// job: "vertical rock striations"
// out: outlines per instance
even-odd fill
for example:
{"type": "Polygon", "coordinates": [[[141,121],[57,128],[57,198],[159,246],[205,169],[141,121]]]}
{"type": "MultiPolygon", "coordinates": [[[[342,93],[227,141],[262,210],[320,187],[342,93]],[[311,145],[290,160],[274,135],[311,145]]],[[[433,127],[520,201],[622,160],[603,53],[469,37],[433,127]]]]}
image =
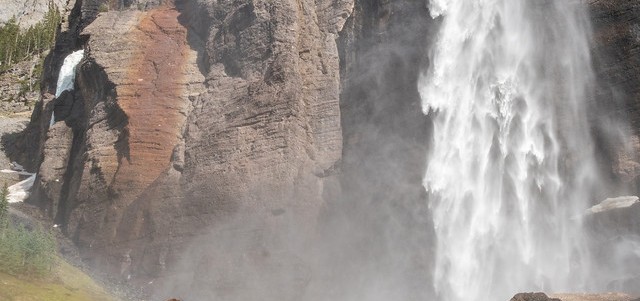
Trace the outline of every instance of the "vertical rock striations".
{"type": "MultiPolygon", "coordinates": [[[[85,261],[123,279],[145,280],[175,274],[196,280],[194,286],[166,286],[170,289],[197,288],[195,299],[257,299],[300,300],[300,291],[307,287],[340,300],[348,290],[355,299],[367,299],[372,291],[388,299],[409,300],[428,297],[432,234],[421,181],[431,125],[421,112],[417,83],[419,73],[428,63],[426,51],[439,21],[430,19],[424,0],[339,0],[135,1],[71,0],[69,16],[45,65],[43,100],[37,104],[28,132],[21,144],[25,166],[41,171],[31,201],[39,204],[77,242],[85,261]],[[87,54],[78,69],[75,91],[53,99],[58,70],[66,53],[85,47],[87,54]],[[324,241],[322,262],[341,269],[317,276],[328,281],[309,285],[309,263],[304,259],[305,245],[318,231],[324,241]],[[256,288],[257,283],[290,288],[275,292],[256,288]],[[49,129],[48,122],[54,108],[61,121],[49,129]],[[190,258],[180,264],[178,259],[188,247],[190,258]],[[245,277],[262,272],[269,280],[245,277]]],[[[612,108],[612,120],[627,113],[636,122],[638,40],[636,26],[639,6],[631,0],[590,1],[595,32],[596,69],[613,87],[598,87],[598,104],[612,108]]],[[[616,158],[619,167],[611,175],[634,180],[640,171],[634,145],[620,152],[602,139],[611,156],[602,160],[604,166],[616,158]]]]}
{"type": "MultiPolygon", "coordinates": [[[[339,99],[339,62],[336,39],[353,6],[349,1],[238,1],[231,3],[204,2],[186,11],[191,17],[194,32],[204,37],[207,46],[202,54],[207,89],[195,99],[187,121],[184,143],[178,149],[177,157],[183,158],[181,185],[184,196],[180,204],[183,220],[190,226],[176,228],[175,236],[189,236],[194,229],[208,229],[213,225],[213,231],[197,231],[199,238],[182,270],[188,279],[198,279],[185,294],[197,299],[215,296],[227,300],[267,299],[272,298],[283,300],[296,299],[307,281],[308,262],[304,262],[304,244],[313,238],[319,213],[325,202],[324,196],[336,189],[334,171],[342,150],[339,99]],[[263,290],[270,287],[291,286],[282,290],[263,290]],[[197,11],[206,11],[209,15],[204,18],[196,15],[197,11]],[[237,266],[229,267],[227,262],[236,262],[237,266]],[[225,279],[217,283],[206,279],[225,279]],[[285,285],[290,276],[296,279],[285,285]],[[228,221],[235,226],[224,227],[228,221]]],[[[183,282],[169,281],[177,293],[186,288],[183,282]]]]}
{"type": "MultiPolygon", "coordinates": [[[[611,174],[612,184],[612,193],[600,199],[626,194],[637,195],[640,188],[640,131],[640,57],[640,3],[636,1],[616,0],[588,0],[594,34],[592,46],[594,65],[598,80],[596,91],[596,105],[598,109],[595,117],[610,121],[595,130],[600,158],[611,174]],[[610,129],[624,128],[621,134],[610,129]]],[[[599,274],[608,276],[611,281],[607,283],[597,283],[611,291],[622,291],[633,294],[640,293],[638,286],[640,275],[638,268],[640,257],[636,251],[640,242],[640,227],[637,220],[639,206],[636,204],[626,208],[615,208],[593,213],[586,218],[586,226],[591,235],[591,252],[597,257],[596,265],[599,274]]]]}
{"type": "MultiPolygon", "coordinates": [[[[87,53],[77,70],[76,90],[54,99],[49,96],[36,108],[29,137],[37,141],[41,157],[32,164],[41,167],[32,202],[40,204],[79,246],[83,257],[89,264],[126,279],[143,280],[173,273],[181,252],[194,241],[201,241],[234,217],[245,217],[248,232],[256,231],[270,237],[284,226],[300,230],[298,237],[306,237],[313,233],[325,194],[336,188],[333,172],[342,152],[339,99],[339,62],[336,39],[354,4],[349,1],[237,1],[233,2],[193,1],[144,5],[145,11],[129,9],[98,13],[101,1],[78,2],[50,62],[57,62],[64,52],[82,45],[87,53]],[[43,121],[55,107],[65,112],[50,130],[43,121]]],[[[45,91],[55,76],[45,76],[45,91]]],[[[289,253],[276,256],[297,256],[289,253]]]]}
{"type": "Polygon", "coordinates": [[[341,269],[339,275],[333,275],[333,280],[323,292],[331,292],[330,299],[344,299],[347,295],[356,300],[382,299],[391,300],[419,300],[432,298],[430,288],[430,265],[432,229],[422,182],[430,129],[429,120],[422,114],[417,86],[418,77],[422,68],[428,65],[428,50],[439,21],[430,18],[425,0],[390,1],[383,0],[369,1],[356,1],[354,11],[340,34],[339,44],[341,63],[341,111],[344,142],[340,181],[342,190],[340,201],[330,204],[326,213],[328,222],[324,239],[333,251],[327,260],[341,269]]]}
{"type": "Polygon", "coordinates": [[[197,52],[191,49],[187,39],[187,28],[178,21],[179,13],[175,7],[167,5],[147,11],[108,12],[101,15],[81,33],[87,37],[88,58],[79,71],[78,82],[80,98],[84,103],[85,128],[81,129],[83,138],[81,150],[72,159],[82,158],[67,177],[68,189],[63,196],[66,200],[63,212],[57,214],[57,219],[64,224],[69,235],[75,238],[84,254],[97,265],[106,267],[109,272],[125,277],[136,276],[132,269],[148,265],[138,274],[155,274],[158,266],[157,251],[145,255],[156,259],[142,258],[148,248],[156,248],[159,241],[166,242],[167,228],[161,223],[156,223],[156,219],[167,219],[166,215],[157,212],[165,203],[147,196],[159,182],[176,181],[179,174],[172,167],[172,152],[182,139],[182,130],[190,104],[189,96],[200,91],[204,78],[197,69],[197,52]]]}
{"type": "Polygon", "coordinates": [[[606,128],[596,129],[601,150],[606,164],[612,166],[611,171],[615,180],[631,184],[633,190],[640,188],[639,184],[640,166],[638,154],[640,147],[638,140],[640,125],[640,86],[636,83],[640,82],[640,3],[635,1],[617,0],[583,0],[588,3],[591,14],[591,19],[594,33],[592,47],[594,59],[594,69],[597,73],[598,83],[596,90],[597,113],[609,119],[610,124],[620,124],[629,130],[621,135],[606,128]]]}

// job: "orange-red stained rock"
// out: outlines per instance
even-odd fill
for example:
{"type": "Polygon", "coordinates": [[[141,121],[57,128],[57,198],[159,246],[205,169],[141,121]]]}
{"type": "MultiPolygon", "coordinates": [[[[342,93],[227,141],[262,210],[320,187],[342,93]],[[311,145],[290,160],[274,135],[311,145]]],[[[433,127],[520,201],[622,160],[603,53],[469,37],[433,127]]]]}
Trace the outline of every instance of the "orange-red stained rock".
{"type": "Polygon", "coordinates": [[[117,192],[137,194],[158,178],[162,172],[168,168],[172,151],[178,141],[180,130],[185,118],[181,111],[184,105],[182,77],[186,54],[186,30],[178,21],[179,12],[169,6],[152,10],[144,14],[138,25],[135,40],[139,42],[139,50],[132,59],[126,74],[125,84],[118,89],[118,103],[128,117],[128,130],[129,158],[121,160],[112,186],[117,192]]]}

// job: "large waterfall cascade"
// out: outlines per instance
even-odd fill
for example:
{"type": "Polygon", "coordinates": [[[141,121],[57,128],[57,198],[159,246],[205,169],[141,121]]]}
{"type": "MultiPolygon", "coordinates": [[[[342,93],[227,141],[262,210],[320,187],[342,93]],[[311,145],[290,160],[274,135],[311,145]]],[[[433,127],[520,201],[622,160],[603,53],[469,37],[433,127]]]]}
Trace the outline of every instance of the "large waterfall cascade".
{"type": "Polygon", "coordinates": [[[418,82],[424,111],[432,117],[435,130],[423,184],[429,193],[437,242],[434,285],[440,300],[507,300],[517,292],[536,291],[584,291],[590,263],[580,219],[597,186],[596,166],[586,113],[587,103],[593,78],[589,51],[590,27],[584,7],[574,1],[484,0],[430,0],[432,18],[442,17],[441,28],[432,52],[432,64],[418,82]]]}

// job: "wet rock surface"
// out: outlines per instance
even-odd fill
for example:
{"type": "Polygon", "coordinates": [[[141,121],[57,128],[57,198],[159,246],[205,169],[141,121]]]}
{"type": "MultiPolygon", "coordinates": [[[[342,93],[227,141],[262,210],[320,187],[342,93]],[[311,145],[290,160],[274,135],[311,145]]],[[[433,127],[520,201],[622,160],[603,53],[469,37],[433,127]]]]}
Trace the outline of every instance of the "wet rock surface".
{"type": "Polygon", "coordinates": [[[514,296],[510,301],[561,301],[560,299],[548,297],[545,293],[519,293],[514,296]]]}
{"type": "Polygon", "coordinates": [[[324,216],[328,221],[323,230],[327,233],[321,240],[327,242],[331,257],[328,261],[341,267],[341,271],[324,291],[333,299],[340,299],[350,294],[356,299],[371,299],[371,288],[365,284],[376,283],[377,298],[393,300],[420,300],[433,298],[430,286],[422,285],[431,282],[431,260],[433,236],[422,179],[430,132],[430,122],[422,112],[417,83],[420,72],[429,65],[429,60],[425,52],[437,31],[438,21],[430,18],[425,1],[382,1],[355,1],[354,11],[340,34],[339,46],[341,61],[341,115],[343,142],[340,181],[341,193],[328,205],[324,216]],[[354,288],[353,283],[364,283],[354,288]]]}
{"type": "MultiPolygon", "coordinates": [[[[637,83],[640,79],[640,11],[640,5],[637,1],[615,0],[601,0],[599,1],[588,1],[594,33],[592,47],[594,68],[598,81],[595,98],[597,118],[607,118],[610,125],[619,125],[627,131],[623,133],[613,133],[605,127],[595,130],[598,152],[605,167],[603,172],[610,172],[612,181],[612,194],[623,194],[636,195],[639,188],[639,162],[640,146],[638,142],[640,91],[637,83]]],[[[640,262],[637,256],[633,255],[640,236],[640,227],[637,222],[639,213],[637,203],[627,202],[631,205],[624,208],[611,208],[617,206],[606,206],[594,207],[596,212],[587,216],[585,220],[586,228],[590,233],[593,254],[596,256],[600,274],[613,273],[626,276],[605,285],[609,291],[621,291],[633,294],[640,294],[638,278],[640,274],[637,268],[640,262]]],[[[600,196],[601,200],[607,197],[600,196]]]]}
{"type": "MultiPolygon", "coordinates": [[[[31,202],[40,206],[79,247],[79,255],[90,266],[100,268],[121,281],[148,286],[168,296],[186,289],[178,279],[195,279],[202,297],[221,292],[224,300],[252,298],[264,291],[240,280],[255,271],[290,277],[268,279],[276,288],[290,283],[294,288],[272,293],[281,300],[300,300],[303,289],[317,290],[339,299],[353,280],[378,283],[396,294],[387,297],[398,300],[422,299],[433,294],[423,285],[429,282],[433,234],[422,184],[423,164],[429,142],[430,122],[422,113],[416,84],[420,71],[429,64],[425,51],[440,21],[430,19],[424,0],[386,1],[312,0],[262,1],[180,1],[173,3],[123,1],[100,13],[101,0],[77,1],[45,66],[42,101],[35,108],[29,130],[16,146],[24,151],[13,155],[41,173],[31,202]],[[332,243],[344,228],[355,234],[334,249],[323,249],[330,263],[343,267],[341,275],[320,275],[329,281],[312,279],[303,244],[315,239],[332,243]],[[82,47],[88,52],[78,68],[76,90],[54,100],[56,74],[66,53],[82,47]],[[391,267],[391,283],[369,262],[391,267]],[[49,129],[51,111],[56,111],[56,124],[49,129]],[[188,248],[188,265],[179,262],[188,248]],[[238,240],[238,246],[217,243],[238,240]],[[212,287],[210,279],[218,280],[219,287],[212,287]]],[[[607,107],[612,120],[630,117],[637,130],[640,67],[636,31],[640,6],[634,1],[590,1],[595,32],[595,70],[608,81],[597,89],[596,102],[607,107]]],[[[620,141],[601,141],[610,157],[602,161],[613,177],[633,183],[640,172],[636,143],[619,149],[620,141]]],[[[625,216],[593,222],[636,232],[633,210],[617,213],[625,216]]]]}
{"type": "Polygon", "coordinates": [[[595,257],[598,258],[599,271],[602,273],[610,273],[622,276],[621,278],[612,280],[610,283],[605,284],[607,289],[611,291],[619,291],[631,294],[640,295],[640,270],[636,267],[640,266],[640,259],[635,255],[639,246],[637,241],[640,241],[640,203],[633,203],[632,205],[620,208],[611,208],[587,215],[584,222],[587,230],[591,235],[591,249],[595,257]]]}
{"type": "Polygon", "coordinates": [[[514,296],[510,301],[631,301],[636,300],[632,296],[620,293],[611,293],[589,294],[581,294],[577,293],[573,294],[565,293],[567,294],[552,294],[548,296],[544,293],[519,293],[514,296]]]}
{"type": "MultiPolygon", "coordinates": [[[[598,114],[592,118],[606,118],[609,124],[618,124],[627,129],[627,133],[618,133],[610,132],[608,128],[594,129],[601,157],[607,165],[612,166],[609,170],[614,178],[631,185],[634,190],[639,189],[638,182],[638,171],[640,144],[638,144],[638,132],[640,128],[640,89],[637,83],[640,79],[640,8],[640,4],[636,1],[618,0],[584,0],[589,6],[593,31],[592,53],[594,68],[598,84],[595,88],[595,110],[598,114]]],[[[619,190],[625,189],[619,186],[619,190]]]]}

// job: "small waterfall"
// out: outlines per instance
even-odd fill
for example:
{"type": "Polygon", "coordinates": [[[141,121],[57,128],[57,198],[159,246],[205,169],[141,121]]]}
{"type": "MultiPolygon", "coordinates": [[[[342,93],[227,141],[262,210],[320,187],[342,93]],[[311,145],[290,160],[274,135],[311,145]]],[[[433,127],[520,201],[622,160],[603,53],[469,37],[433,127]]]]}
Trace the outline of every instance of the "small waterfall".
{"type": "MultiPolygon", "coordinates": [[[[65,58],[58,77],[57,86],[55,96],[56,98],[60,96],[63,91],[74,89],[75,77],[75,69],[83,57],[84,53],[84,50],[78,50],[66,56],[65,58]]],[[[37,173],[28,173],[20,166],[15,164],[20,167],[13,170],[4,170],[0,171],[6,173],[17,173],[21,175],[30,175],[27,179],[8,187],[9,194],[8,199],[10,203],[21,202],[25,200],[29,195],[29,191],[34,184],[37,173]]],[[[49,127],[53,126],[55,122],[54,112],[52,111],[49,127]]]]}
{"type": "Polygon", "coordinates": [[[586,111],[586,104],[593,78],[589,50],[590,27],[585,8],[576,1],[556,0],[430,0],[431,17],[442,17],[442,25],[432,53],[432,66],[418,81],[424,112],[432,117],[434,128],[433,139],[423,184],[430,195],[430,202],[437,239],[434,285],[440,300],[457,301],[507,300],[517,292],[536,291],[584,291],[590,262],[579,216],[587,208],[597,184],[595,162],[586,111]]]}
{"type": "MultiPolygon", "coordinates": [[[[56,98],[60,96],[64,91],[69,90],[73,90],[75,81],[75,77],[76,73],[75,71],[76,67],[84,56],[84,50],[78,50],[73,52],[65,57],[64,61],[59,73],[55,95],[56,98]]],[[[55,122],[54,114],[52,111],[52,115],[50,123],[50,128],[55,122]]]]}

